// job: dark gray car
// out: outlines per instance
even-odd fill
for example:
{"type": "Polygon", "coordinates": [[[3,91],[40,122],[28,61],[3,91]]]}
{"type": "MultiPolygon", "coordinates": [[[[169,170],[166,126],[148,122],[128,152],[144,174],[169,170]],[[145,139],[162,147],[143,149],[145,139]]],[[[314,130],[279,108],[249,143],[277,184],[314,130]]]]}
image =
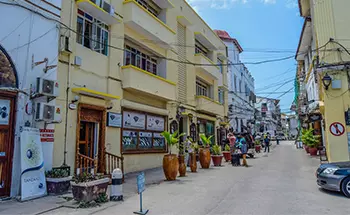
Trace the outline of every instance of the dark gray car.
{"type": "Polygon", "coordinates": [[[330,190],[341,192],[350,199],[350,162],[337,162],[339,163],[335,163],[321,164],[320,166],[317,170],[316,173],[317,179],[317,183],[320,187],[325,189],[330,190]]]}

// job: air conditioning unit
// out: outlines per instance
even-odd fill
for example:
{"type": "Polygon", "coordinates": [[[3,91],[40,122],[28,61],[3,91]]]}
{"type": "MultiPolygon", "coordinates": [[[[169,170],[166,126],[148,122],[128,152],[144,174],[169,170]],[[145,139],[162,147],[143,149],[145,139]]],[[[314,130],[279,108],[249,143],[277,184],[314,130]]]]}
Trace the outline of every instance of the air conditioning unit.
{"type": "Polygon", "coordinates": [[[35,110],[35,120],[37,121],[56,122],[60,122],[61,120],[61,107],[59,106],[52,105],[45,103],[36,103],[35,110]]]}
{"type": "Polygon", "coordinates": [[[36,93],[42,95],[50,96],[55,97],[59,96],[59,85],[57,81],[51,80],[46,79],[38,77],[37,79],[36,88],[36,93]]]}
{"type": "Polygon", "coordinates": [[[72,49],[70,39],[68,36],[61,35],[60,39],[60,43],[59,46],[60,52],[67,53],[72,53],[72,49]]]}

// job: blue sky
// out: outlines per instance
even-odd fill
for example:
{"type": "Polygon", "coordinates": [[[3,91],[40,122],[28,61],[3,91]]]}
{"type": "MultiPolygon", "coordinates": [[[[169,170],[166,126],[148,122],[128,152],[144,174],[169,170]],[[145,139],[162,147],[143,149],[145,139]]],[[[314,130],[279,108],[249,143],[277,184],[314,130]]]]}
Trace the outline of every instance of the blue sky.
{"type": "MultiPolygon", "coordinates": [[[[302,26],[303,20],[299,15],[297,0],[187,0],[207,23],[214,29],[226,30],[231,36],[237,39],[245,51],[241,55],[241,62],[254,62],[286,57],[295,54],[297,47],[302,26]],[[279,53],[272,53],[269,51],[279,51],[279,53]]],[[[280,85],[277,86],[273,83],[281,83],[290,80],[295,76],[296,66],[296,62],[293,58],[288,60],[278,62],[255,65],[246,65],[249,70],[255,79],[255,86],[257,95],[262,96],[268,96],[268,94],[260,94],[263,92],[272,92],[270,91],[282,92],[287,91],[294,86],[294,82],[292,81],[281,87],[280,85]],[[260,89],[268,85],[276,86],[265,90],[260,89]],[[276,90],[280,86],[281,88],[276,90]]],[[[294,97],[294,93],[288,93],[280,98],[282,111],[288,110],[294,97]]],[[[276,98],[282,95],[282,93],[270,95],[269,97],[276,98]]]]}

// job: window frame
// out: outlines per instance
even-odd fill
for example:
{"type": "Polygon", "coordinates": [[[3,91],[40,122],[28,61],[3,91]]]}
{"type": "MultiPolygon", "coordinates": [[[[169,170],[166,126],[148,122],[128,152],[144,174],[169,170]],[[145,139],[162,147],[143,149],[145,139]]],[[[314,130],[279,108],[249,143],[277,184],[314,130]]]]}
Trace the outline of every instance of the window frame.
{"type": "Polygon", "coordinates": [[[207,57],[209,58],[208,53],[209,55],[209,49],[208,49],[201,43],[196,39],[195,40],[195,54],[202,54],[207,57]]]}
{"type": "Polygon", "coordinates": [[[198,78],[196,80],[196,95],[199,96],[204,96],[210,98],[211,98],[210,95],[210,85],[206,83],[198,78]],[[206,94],[198,93],[199,91],[206,92],[206,94]]]}
{"type": "Polygon", "coordinates": [[[225,105],[225,91],[222,89],[218,89],[218,91],[219,103],[223,105],[224,103],[225,105]]]}
{"type": "Polygon", "coordinates": [[[217,61],[219,68],[220,73],[223,74],[223,61],[219,58],[217,58],[217,61]]]}
{"type": "Polygon", "coordinates": [[[124,125],[122,125],[121,130],[121,136],[120,145],[121,149],[120,149],[122,154],[141,154],[162,153],[167,153],[168,151],[168,146],[165,139],[164,140],[164,148],[162,149],[155,149],[154,147],[154,143],[155,135],[153,134],[160,134],[162,131],[147,130],[147,120],[149,116],[158,117],[164,118],[164,130],[167,131],[168,129],[168,117],[148,112],[141,111],[130,109],[122,109],[122,122],[124,122],[123,115],[124,112],[132,112],[145,115],[145,125],[144,129],[124,128],[124,125]],[[124,131],[138,132],[137,133],[137,142],[136,149],[134,149],[124,150],[123,143],[123,135],[124,131]],[[145,148],[140,148],[140,132],[148,133],[152,133],[152,148],[149,149],[145,148]]]}
{"type": "Polygon", "coordinates": [[[107,56],[109,55],[109,50],[110,36],[109,25],[94,17],[88,13],[80,9],[78,9],[77,14],[77,29],[76,42],[84,47],[96,52],[104,55],[107,56]],[[86,34],[86,22],[90,22],[91,28],[88,36],[84,34],[86,34]],[[82,29],[78,29],[78,24],[82,25],[82,29]],[[87,39],[89,44],[85,44],[87,39]],[[79,20],[79,19],[83,21],[80,23],[79,20]],[[97,37],[99,34],[99,40],[97,37]],[[106,40],[106,36],[107,34],[107,38],[106,40]]]}
{"type": "Polygon", "coordinates": [[[131,65],[153,74],[159,76],[158,66],[158,62],[157,58],[153,57],[152,57],[141,49],[140,48],[136,48],[136,46],[132,45],[131,45],[129,41],[128,43],[124,45],[124,63],[123,61],[124,66],[126,66],[131,65]],[[130,62],[127,62],[127,55],[131,56],[130,57],[130,62]]]}

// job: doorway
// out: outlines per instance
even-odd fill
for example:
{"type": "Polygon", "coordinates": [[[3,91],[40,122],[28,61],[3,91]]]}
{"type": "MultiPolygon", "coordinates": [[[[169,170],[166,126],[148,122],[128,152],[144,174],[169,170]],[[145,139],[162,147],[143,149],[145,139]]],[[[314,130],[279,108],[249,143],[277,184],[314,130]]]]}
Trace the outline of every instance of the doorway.
{"type": "Polygon", "coordinates": [[[9,97],[0,94],[0,197],[9,196],[10,194],[12,167],[13,145],[13,133],[14,111],[14,107],[15,101],[14,97],[9,97]]]}
{"type": "Polygon", "coordinates": [[[76,159],[76,173],[79,174],[82,172],[99,173],[105,173],[105,135],[106,111],[104,107],[100,107],[91,105],[81,104],[79,107],[78,119],[77,128],[77,136],[76,159]]]}

